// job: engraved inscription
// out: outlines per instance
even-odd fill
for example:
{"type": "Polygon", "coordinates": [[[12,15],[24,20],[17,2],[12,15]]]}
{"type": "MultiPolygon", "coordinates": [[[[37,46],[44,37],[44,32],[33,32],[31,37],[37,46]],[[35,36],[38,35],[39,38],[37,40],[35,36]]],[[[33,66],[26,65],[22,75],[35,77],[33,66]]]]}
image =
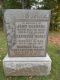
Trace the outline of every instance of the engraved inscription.
{"type": "Polygon", "coordinates": [[[38,11],[34,10],[18,10],[14,11],[15,10],[11,11],[11,15],[9,11],[6,13],[5,14],[5,23],[7,35],[8,46],[9,48],[8,47],[9,52],[9,56],[45,56],[46,52],[47,42],[47,38],[49,23],[49,17],[50,13],[47,9],[46,11],[44,10],[36,10],[38,11]]]}

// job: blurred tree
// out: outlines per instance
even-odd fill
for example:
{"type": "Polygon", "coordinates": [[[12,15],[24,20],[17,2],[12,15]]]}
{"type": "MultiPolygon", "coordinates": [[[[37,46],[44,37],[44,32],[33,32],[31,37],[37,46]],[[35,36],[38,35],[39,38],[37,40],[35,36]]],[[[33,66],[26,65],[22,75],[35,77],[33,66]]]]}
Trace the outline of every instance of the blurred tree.
{"type": "Polygon", "coordinates": [[[0,0],[0,28],[2,25],[3,20],[2,15],[3,15],[2,10],[2,4],[3,0],[0,0]]]}
{"type": "Polygon", "coordinates": [[[19,2],[15,0],[4,0],[3,5],[4,9],[13,9],[22,8],[22,4],[19,2]]]}
{"type": "Polygon", "coordinates": [[[51,11],[51,24],[50,22],[51,26],[50,24],[50,30],[59,30],[60,28],[60,0],[44,0],[41,2],[39,3],[43,5],[40,9],[50,9],[51,11]],[[58,22],[58,20],[59,20],[59,21],[58,22]]]}

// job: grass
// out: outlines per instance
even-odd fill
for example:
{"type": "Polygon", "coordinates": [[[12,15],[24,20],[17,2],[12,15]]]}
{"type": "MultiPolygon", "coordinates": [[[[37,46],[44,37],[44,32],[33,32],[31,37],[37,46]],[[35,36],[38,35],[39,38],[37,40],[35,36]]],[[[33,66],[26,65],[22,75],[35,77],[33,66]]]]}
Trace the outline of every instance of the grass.
{"type": "MultiPolygon", "coordinates": [[[[36,76],[31,78],[27,77],[5,77],[3,69],[3,66],[2,61],[7,52],[7,44],[5,35],[1,29],[0,30],[0,80],[60,80],[60,47],[55,45],[51,43],[50,45],[48,42],[48,52],[52,60],[52,65],[51,74],[47,76],[44,76],[40,77],[42,76],[36,77],[36,76]]],[[[52,32],[51,34],[53,34],[52,32]]],[[[50,33],[49,34],[50,36],[50,33]]]]}
{"type": "Polygon", "coordinates": [[[60,31],[50,31],[49,34],[49,36],[60,36],[60,31]]]}

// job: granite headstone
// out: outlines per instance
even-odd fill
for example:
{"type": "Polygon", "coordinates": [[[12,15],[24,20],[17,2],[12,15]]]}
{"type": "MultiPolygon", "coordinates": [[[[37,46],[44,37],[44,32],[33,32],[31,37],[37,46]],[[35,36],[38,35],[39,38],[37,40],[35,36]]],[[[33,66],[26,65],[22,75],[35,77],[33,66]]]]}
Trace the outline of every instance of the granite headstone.
{"type": "Polygon", "coordinates": [[[5,11],[4,16],[4,28],[6,29],[4,29],[6,32],[8,47],[8,53],[4,59],[3,58],[3,62],[4,72],[6,76],[39,76],[46,75],[50,74],[51,68],[51,60],[48,54],[47,53],[48,34],[50,19],[50,10],[29,10],[13,9],[9,9],[5,11]]]}
{"type": "Polygon", "coordinates": [[[50,19],[50,10],[15,10],[9,9],[11,10],[7,10],[5,13],[4,18],[4,23],[7,35],[8,47],[8,52],[9,56],[15,57],[16,55],[16,57],[23,56],[27,56],[25,57],[30,56],[28,57],[33,56],[46,56],[47,44],[48,31],[49,27],[50,19]]]}

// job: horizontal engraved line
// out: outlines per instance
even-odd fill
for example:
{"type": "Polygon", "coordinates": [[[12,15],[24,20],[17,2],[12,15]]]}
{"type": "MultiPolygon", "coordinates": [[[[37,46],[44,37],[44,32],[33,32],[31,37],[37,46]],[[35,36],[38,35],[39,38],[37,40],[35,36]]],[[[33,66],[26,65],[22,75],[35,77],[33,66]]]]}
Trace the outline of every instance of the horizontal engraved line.
{"type": "Polygon", "coordinates": [[[45,21],[49,21],[49,19],[16,19],[16,21],[21,22],[19,21],[24,22],[36,22],[45,21]]]}

